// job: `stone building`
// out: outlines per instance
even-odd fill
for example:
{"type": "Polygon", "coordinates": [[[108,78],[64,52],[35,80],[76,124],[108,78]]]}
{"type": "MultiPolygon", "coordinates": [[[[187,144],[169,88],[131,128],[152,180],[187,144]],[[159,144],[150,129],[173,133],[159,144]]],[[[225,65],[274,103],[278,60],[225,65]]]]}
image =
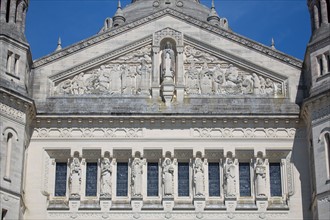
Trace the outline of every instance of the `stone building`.
{"type": "Polygon", "coordinates": [[[114,17],[105,19],[104,26],[97,35],[65,48],[58,47],[55,52],[34,61],[24,34],[26,12],[29,0],[1,0],[0,29],[0,71],[1,189],[1,219],[248,219],[326,219],[330,214],[330,178],[329,69],[330,33],[328,0],[309,0],[308,5],[311,15],[313,35],[308,45],[304,62],[237,34],[231,30],[227,20],[218,15],[213,4],[209,9],[197,0],[134,0],[123,9],[119,3],[114,17]]]}

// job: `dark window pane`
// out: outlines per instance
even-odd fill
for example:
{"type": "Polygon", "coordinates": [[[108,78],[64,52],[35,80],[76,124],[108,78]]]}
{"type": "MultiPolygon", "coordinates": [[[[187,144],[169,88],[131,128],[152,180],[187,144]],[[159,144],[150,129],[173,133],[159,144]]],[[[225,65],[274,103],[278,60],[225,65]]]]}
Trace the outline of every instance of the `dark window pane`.
{"type": "Polygon", "coordinates": [[[87,163],[86,172],[86,193],[85,191],[86,196],[96,196],[97,192],[97,163],[87,163]]]}
{"type": "Polygon", "coordinates": [[[209,196],[220,196],[220,178],[219,163],[209,163],[208,167],[209,185],[209,196]]]}
{"type": "Polygon", "coordinates": [[[159,175],[158,172],[158,163],[148,163],[147,170],[147,196],[158,196],[159,175]]]}
{"type": "Polygon", "coordinates": [[[189,163],[178,163],[178,192],[179,196],[189,196],[189,163]]]}
{"type": "Polygon", "coordinates": [[[250,172],[250,164],[248,163],[240,163],[239,166],[239,180],[240,196],[251,196],[251,189],[250,172]]]}
{"type": "Polygon", "coordinates": [[[117,180],[116,195],[119,196],[127,196],[128,194],[128,163],[117,163],[117,180]]]}
{"type": "Polygon", "coordinates": [[[270,180],[270,186],[271,196],[282,196],[281,177],[281,170],[280,163],[271,163],[269,164],[270,180]]]}
{"type": "Polygon", "coordinates": [[[55,196],[65,196],[66,194],[66,190],[67,172],[67,163],[56,163],[55,186],[55,196]]]}

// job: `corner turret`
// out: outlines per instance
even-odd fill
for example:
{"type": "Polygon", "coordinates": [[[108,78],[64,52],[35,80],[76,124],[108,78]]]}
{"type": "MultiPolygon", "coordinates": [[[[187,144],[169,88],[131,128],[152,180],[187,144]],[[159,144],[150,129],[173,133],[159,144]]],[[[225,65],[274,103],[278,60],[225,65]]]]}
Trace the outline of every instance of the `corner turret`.
{"type": "Polygon", "coordinates": [[[121,8],[121,4],[120,0],[118,1],[118,5],[117,10],[114,16],[113,17],[113,27],[117,27],[124,24],[126,20],[124,16],[123,12],[121,8]]]}

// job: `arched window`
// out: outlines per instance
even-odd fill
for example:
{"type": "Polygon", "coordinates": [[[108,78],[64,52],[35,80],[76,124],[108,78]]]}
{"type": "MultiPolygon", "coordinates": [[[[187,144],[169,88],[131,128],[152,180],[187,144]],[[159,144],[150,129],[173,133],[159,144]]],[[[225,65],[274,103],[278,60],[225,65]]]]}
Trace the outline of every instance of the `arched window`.
{"type": "Polygon", "coordinates": [[[326,156],[325,154],[326,158],[326,162],[327,170],[328,178],[330,178],[330,133],[326,133],[324,136],[324,141],[326,156]]]}
{"type": "Polygon", "coordinates": [[[6,144],[6,162],[5,175],[5,179],[11,180],[10,179],[10,173],[11,157],[12,148],[13,138],[13,134],[9,132],[7,135],[6,144]]]}

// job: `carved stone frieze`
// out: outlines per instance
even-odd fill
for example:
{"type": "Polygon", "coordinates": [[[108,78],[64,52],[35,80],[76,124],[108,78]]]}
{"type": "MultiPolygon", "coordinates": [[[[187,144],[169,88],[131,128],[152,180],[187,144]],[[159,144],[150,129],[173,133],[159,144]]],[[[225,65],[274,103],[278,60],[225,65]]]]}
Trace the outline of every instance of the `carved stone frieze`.
{"type": "Polygon", "coordinates": [[[2,103],[0,103],[0,113],[3,114],[4,114],[13,119],[21,122],[25,122],[25,116],[24,112],[22,112],[2,103]]]}
{"type": "Polygon", "coordinates": [[[201,138],[294,138],[295,136],[295,131],[297,131],[293,128],[280,129],[270,128],[234,128],[236,129],[228,128],[191,128],[191,135],[192,137],[201,138]]]}
{"type": "Polygon", "coordinates": [[[141,128],[118,128],[114,129],[84,128],[73,128],[75,129],[69,128],[35,128],[34,138],[58,138],[62,137],[69,138],[139,138],[143,137],[143,132],[141,128]],[[63,135],[63,131],[65,131],[65,135],[63,135]]]}
{"type": "Polygon", "coordinates": [[[281,97],[285,97],[285,82],[275,81],[274,80],[256,73],[248,72],[237,67],[206,52],[200,50],[187,44],[184,49],[185,59],[185,91],[187,95],[249,95],[258,96],[281,97]]]}
{"type": "Polygon", "coordinates": [[[83,72],[59,82],[56,82],[53,91],[54,95],[73,95],[77,96],[100,95],[141,95],[139,94],[149,95],[151,71],[151,46],[147,45],[134,51],[133,53],[129,53],[107,63],[103,64],[97,68],[83,72]]]}

